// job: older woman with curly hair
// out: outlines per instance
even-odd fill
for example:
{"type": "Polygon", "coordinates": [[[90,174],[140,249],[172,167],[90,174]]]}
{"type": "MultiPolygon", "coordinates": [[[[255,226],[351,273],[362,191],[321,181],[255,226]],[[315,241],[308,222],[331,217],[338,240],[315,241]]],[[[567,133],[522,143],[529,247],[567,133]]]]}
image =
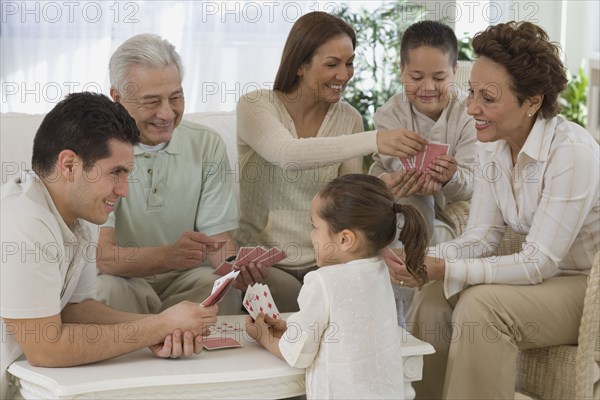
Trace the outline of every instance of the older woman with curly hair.
{"type": "MultiPolygon", "coordinates": [[[[489,27],[475,36],[473,46],[478,58],[472,67],[468,113],[475,118],[478,138],[474,190],[467,228],[461,237],[432,248],[425,264],[432,282],[417,293],[407,317],[408,326],[414,335],[433,344],[437,353],[425,359],[423,380],[415,385],[418,398],[478,399],[514,399],[518,350],[564,344],[576,344],[587,278],[593,257],[600,249],[600,174],[599,147],[588,132],[558,115],[558,96],[567,84],[565,69],[559,57],[559,49],[541,28],[529,22],[510,22],[489,27]],[[506,256],[493,256],[507,227],[527,236],[521,252],[506,256]]],[[[410,286],[418,284],[403,267],[388,261],[394,279],[410,286]]]]}

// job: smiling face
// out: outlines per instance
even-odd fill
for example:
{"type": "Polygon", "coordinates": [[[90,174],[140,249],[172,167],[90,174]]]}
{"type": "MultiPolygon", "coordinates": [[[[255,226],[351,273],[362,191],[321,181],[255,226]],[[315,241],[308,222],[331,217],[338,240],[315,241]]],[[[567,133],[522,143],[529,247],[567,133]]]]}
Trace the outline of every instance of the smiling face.
{"type": "Polygon", "coordinates": [[[437,120],[448,103],[448,92],[452,87],[454,81],[456,66],[453,66],[449,54],[445,54],[441,49],[427,46],[420,46],[408,51],[408,58],[405,63],[401,68],[401,79],[405,89],[405,92],[410,102],[418,111],[432,119],[437,120]]]}
{"type": "Polygon", "coordinates": [[[513,150],[518,150],[522,147],[535,121],[535,114],[541,103],[541,96],[537,96],[531,99],[527,99],[520,105],[515,94],[511,88],[511,78],[504,66],[486,57],[483,56],[476,60],[473,66],[469,83],[470,87],[467,112],[474,117],[476,121],[477,139],[482,142],[491,142],[499,140],[506,140],[513,150]]]}
{"type": "Polygon", "coordinates": [[[130,66],[127,85],[119,91],[111,88],[111,95],[115,101],[123,105],[136,122],[141,135],[141,142],[148,145],[155,145],[170,141],[172,135],[182,118],[184,111],[184,98],[180,74],[176,66],[173,64],[163,68],[154,68],[138,65],[130,66]]]}
{"type": "Polygon", "coordinates": [[[354,49],[350,37],[346,35],[339,35],[329,40],[316,49],[310,62],[302,65],[298,70],[298,88],[301,92],[314,93],[315,98],[319,101],[330,103],[334,103],[340,101],[345,86],[354,74],[354,49]]]}
{"type": "Polygon", "coordinates": [[[128,184],[127,177],[133,166],[133,146],[129,143],[117,140],[112,138],[109,142],[110,156],[97,161],[87,170],[83,170],[83,162],[77,156],[73,166],[72,178],[68,187],[65,199],[66,203],[62,208],[61,214],[67,223],[71,224],[78,218],[100,225],[107,221],[109,213],[113,211],[116,201],[121,197],[126,197],[128,192],[128,184]]]}

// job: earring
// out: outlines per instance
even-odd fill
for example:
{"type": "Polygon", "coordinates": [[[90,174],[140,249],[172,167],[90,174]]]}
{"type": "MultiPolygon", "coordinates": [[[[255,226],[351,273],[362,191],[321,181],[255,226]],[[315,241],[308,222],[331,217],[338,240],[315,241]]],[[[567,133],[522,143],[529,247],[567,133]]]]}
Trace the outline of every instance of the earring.
{"type": "Polygon", "coordinates": [[[532,116],[532,114],[531,113],[526,114],[529,115],[527,116],[531,118],[532,116]]]}

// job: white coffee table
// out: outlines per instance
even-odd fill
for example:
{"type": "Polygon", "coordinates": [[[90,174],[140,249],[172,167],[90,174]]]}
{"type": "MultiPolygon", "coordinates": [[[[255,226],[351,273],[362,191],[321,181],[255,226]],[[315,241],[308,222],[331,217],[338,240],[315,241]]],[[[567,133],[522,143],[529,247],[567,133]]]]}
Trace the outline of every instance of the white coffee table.
{"type": "MultiPolygon", "coordinates": [[[[224,333],[228,337],[232,337],[243,344],[243,348],[204,351],[196,356],[174,360],[156,358],[147,348],[109,360],[89,365],[67,368],[49,368],[33,367],[25,359],[13,362],[7,371],[14,376],[23,399],[112,399],[116,398],[157,399],[253,399],[284,398],[305,394],[304,370],[293,368],[264,349],[242,331],[224,333]]],[[[411,386],[412,381],[420,380],[423,362],[422,355],[434,353],[432,346],[413,337],[399,327],[403,342],[404,372],[406,399],[414,399],[415,393],[411,386]]],[[[219,321],[242,326],[246,316],[220,316],[219,321]]]]}

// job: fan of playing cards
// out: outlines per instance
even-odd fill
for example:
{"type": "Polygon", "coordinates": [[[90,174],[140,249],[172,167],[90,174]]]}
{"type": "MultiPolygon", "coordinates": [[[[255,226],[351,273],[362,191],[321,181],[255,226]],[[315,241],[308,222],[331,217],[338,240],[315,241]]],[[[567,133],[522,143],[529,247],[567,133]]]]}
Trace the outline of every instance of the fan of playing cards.
{"type": "Polygon", "coordinates": [[[214,271],[215,274],[223,276],[235,270],[238,270],[242,267],[252,263],[261,264],[266,267],[269,267],[281,261],[287,257],[285,252],[275,247],[269,249],[259,246],[255,247],[244,247],[240,248],[235,260],[231,262],[225,262],[214,271]]]}
{"type": "MultiPolygon", "coordinates": [[[[285,252],[277,248],[266,249],[262,247],[243,247],[239,249],[238,254],[233,262],[225,262],[218,268],[213,273],[223,276],[214,282],[211,295],[200,304],[206,306],[211,306],[218,303],[226,294],[239,274],[239,269],[251,263],[259,263],[265,267],[269,267],[286,258],[285,252]]],[[[268,287],[261,285],[265,287],[268,293],[268,287]]]]}
{"type": "Polygon", "coordinates": [[[266,285],[258,283],[248,287],[243,300],[243,305],[253,319],[257,318],[259,313],[262,313],[276,319],[280,318],[280,314],[275,304],[269,289],[266,285]]]}
{"type": "Polygon", "coordinates": [[[436,158],[443,155],[447,154],[448,150],[448,144],[438,143],[434,143],[432,142],[425,146],[425,150],[419,152],[417,155],[410,158],[400,159],[403,165],[406,170],[416,169],[419,171],[425,172],[429,166],[430,163],[436,158]]]}
{"type": "Polygon", "coordinates": [[[211,295],[204,300],[201,304],[204,306],[211,306],[216,304],[221,301],[228,291],[239,274],[239,270],[235,270],[237,271],[232,271],[224,276],[218,279],[214,282],[212,290],[211,295]]]}

